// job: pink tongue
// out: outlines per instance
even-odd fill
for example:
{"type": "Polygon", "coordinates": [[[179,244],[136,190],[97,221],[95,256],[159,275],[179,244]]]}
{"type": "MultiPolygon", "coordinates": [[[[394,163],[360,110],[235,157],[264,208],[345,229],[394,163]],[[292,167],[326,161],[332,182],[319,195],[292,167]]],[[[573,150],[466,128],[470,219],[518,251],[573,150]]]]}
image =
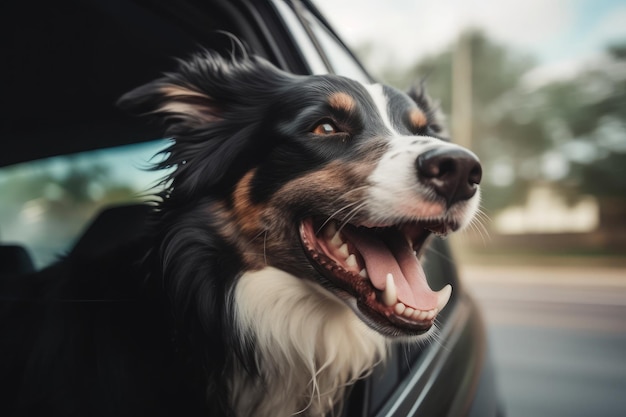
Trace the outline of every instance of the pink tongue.
{"type": "Polygon", "coordinates": [[[407,306],[421,310],[431,310],[437,306],[437,294],[430,289],[423,269],[401,232],[394,232],[394,236],[386,242],[371,233],[364,233],[346,228],[342,231],[355,246],[364,259],[370,280],[376,289],[383,291],[386,286],[386,277],[388,273],[393,274],[395,284],[397,288],[398,299],[407,306]]]}

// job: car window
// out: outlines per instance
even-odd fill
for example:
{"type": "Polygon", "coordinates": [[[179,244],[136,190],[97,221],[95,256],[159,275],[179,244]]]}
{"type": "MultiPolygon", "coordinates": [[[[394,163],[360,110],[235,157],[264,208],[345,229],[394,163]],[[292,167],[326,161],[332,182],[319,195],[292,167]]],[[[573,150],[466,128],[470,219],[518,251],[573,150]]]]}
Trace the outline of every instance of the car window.
{"type": "Polygon", "coordinates": [[[372,81],[371,77],[367,74],[355,59],[325,26],[308,10],[303,8],[301,14],[319,43],[323,52],[330,63],[334,73],[348,77],[369,85],[372,81]]]}
{"type": "Polygon", "coordinates": [[[285,23],[288,27],[308,65],[312,74],[326,74],[330,71],[326,66],[313,42],[295,13],[284,1],[273,1],[274,4],[283,18],[285,23]]]}
{"type": "Polygon", "coordinates": [[[147,200],[159,188],[155,188],[165,173],[147,169],[159,158],[154,156],[167,145],[166,139],[151,142],[92,151],[37,160],[0,168],[0,244],[20,244],[27,249],[38,269],[48,265],[68,251],[94,214],[104,207],[114,204],[147,200]]]}

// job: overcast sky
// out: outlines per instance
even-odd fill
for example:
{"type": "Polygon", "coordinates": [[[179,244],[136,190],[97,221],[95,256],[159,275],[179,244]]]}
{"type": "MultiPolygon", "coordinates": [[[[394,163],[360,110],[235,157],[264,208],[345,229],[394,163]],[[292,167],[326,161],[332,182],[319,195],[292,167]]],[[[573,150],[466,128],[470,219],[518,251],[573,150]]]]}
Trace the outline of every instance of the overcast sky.
{"type": "Polygon", "coordinates": [[[558,69],[570,64],[599,54],[609,42],[619,40],[626,41],[626,0],[406,0],[313,0],[348,44],[354,47],[366,43],[372,43],[379,46],[380,62],[397,62],[401,65],[409,64],[426,54],[435,53],[453,42],[460,31],[468,27],[481,27],[495,40],[535,56],[543,66],[558,69]]]}

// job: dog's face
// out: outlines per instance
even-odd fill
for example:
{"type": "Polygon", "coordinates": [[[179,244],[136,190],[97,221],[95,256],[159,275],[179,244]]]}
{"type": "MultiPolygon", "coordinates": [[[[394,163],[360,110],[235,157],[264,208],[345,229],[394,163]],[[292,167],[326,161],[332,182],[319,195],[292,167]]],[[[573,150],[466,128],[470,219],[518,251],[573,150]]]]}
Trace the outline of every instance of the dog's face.
{"type": "Polygon", "coordinates": [[[244,56],[227,59],[207,52],[182,63],[178,71],[130,93],[121,102],[166,116],[174,142],[164,166],[175,166],[168,197],[172,201],[191,201],[210,197],[217,232],[239,252],[246,271],[272,266],[323,286],[330,296],[342,298],[369,327],[389,336],[408,336],[426,333],[451,295],[449,286],[436,293],[428,287],[419,259],[431,234],[445,235],[469,224],[478,206],[481,169],[476,155],[445,140],[434,110],[421,92],[410,96],[382,85],[366,85],[338,76],[295,76],[282,72],[259,58],[244,56]]]}

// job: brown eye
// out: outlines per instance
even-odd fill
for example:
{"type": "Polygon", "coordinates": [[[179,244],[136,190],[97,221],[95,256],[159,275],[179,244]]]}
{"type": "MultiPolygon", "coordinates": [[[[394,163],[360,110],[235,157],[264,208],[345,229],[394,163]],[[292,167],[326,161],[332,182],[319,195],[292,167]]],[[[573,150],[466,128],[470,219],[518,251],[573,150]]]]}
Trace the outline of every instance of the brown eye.
{"type": "Polygon", "coordinates": [[[329,135],[337,133],[339,133],[339,129],[332,123],[327,121],[328,122],[319,123],[311,132],[317,135],[329,135]]]}

